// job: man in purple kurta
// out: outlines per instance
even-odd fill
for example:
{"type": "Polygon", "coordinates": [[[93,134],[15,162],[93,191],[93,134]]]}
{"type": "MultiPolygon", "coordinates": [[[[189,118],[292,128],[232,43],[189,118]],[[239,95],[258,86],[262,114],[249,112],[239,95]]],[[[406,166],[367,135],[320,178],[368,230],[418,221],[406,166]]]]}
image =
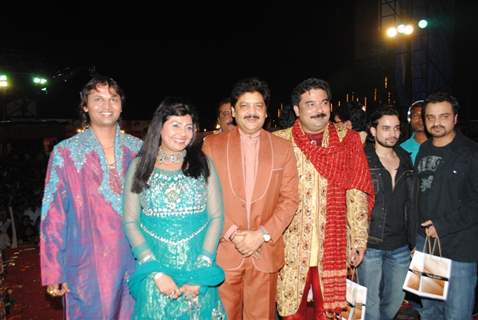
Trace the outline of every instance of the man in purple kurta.
{"type": "Polygon", "coordinates": [[[129,319],[133,308],[133,301],[128,292],[126,282],[134,267],[134,259],[123,231],[121,219],[123,179],[130,163],[141,146],[141,141],[135,137],[122,133],[117,123],[122,107],[123,93],[115,81],[109,78],[97,77],[89,81],[82,91],[80,108],[88,124],[88,129],[56,145],[51,154],[48,166],[41,216],[41,236],[40,241],[42,284],[47,286],[47,292],[53,296],[65,296],[65,303],[64,307],[67,319],[129,319]]]}

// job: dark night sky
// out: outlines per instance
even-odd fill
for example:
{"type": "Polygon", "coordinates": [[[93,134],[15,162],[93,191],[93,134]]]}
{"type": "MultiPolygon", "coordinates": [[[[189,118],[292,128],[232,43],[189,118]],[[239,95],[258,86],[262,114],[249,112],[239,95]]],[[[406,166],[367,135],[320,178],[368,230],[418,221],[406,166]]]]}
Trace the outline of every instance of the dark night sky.
{"type": "MultiPolygon", "coordinates": [[[[309,75],[325,77],[337,67],[352,60],[352,52],[348,52],[346,39],[353,37],[352,24],[344,24],[340,21],[352,21],[353,8],[348,1],[335,1],[333,5],[324,6],[319,10],[311,6],[295,7],[288,5],[250,5],[242,2],[218,8],[223,14],[214,14],[206,8],[188,8],[188,13],[177,9],[157,10],[153,13],[145,9],[124,14],[102,12],[75,13],[65,10],[46,16],[5,16],[1,18],[13,32],[4,43],[8,48],[23,52],[39,66],[50,74],[64,67],[76,68],[94,65],[99,73],[113,76],[125,90],[127,97],[125,118],[148,119],[163,97],[170,95],[189,97],[198,107],[205,118],[214,111],[217,101],[228,95],[234,82],[244,77],[257,76],[268,81],[272,90],[272,103],[288,102],[291,88],[309,75]],[[143,39],[139,40],[120,40],[116,39],[143,39]]],[[[50,88],[49,96],[55,98],[48,108],[55,114],[68,115],[68,109],[77,102],[77,93],[86,80],[86,74],[83,70],[67,84],[50,88]]]]}
{"type": "MultiPolygon", "coordinates": [[[[268,81],[272,90],[272,104],[288,103],[291,90],[297,83],[309,76],[330,78],[339,70],[346,70],[353,61],[355,11],[355,1],[338,0],[303,3],[294,1],[281,5],[235,2],[213,7],[203,3],[192,6],[178,1],[173,8],[132,7],[98,8],[84,2],[83,7],[30,10],[28,14],[13,10],[2,10],[0,16],[3,26],[10,31],[4,34],[1,47],[8,48],[7,63],[26,73],[29,68],[51,74],[68,67],[77,71],[67,82],[52,82],[42,115],[56,117],[74,117],[79,91],[88,78],[87,68],[95,65],[97,72],[114,77],[125,90],[127,97],[124,118],[129,119],[149,119],[162,98],[172,95],[189,97],[201,112],[203,126],[212,126],[217,101],[228,95],[234,82],[244,77],[257,76],[268,81]],[[222,12],[214,14],[213,9],[222,12]]],[[[471,70],[467,59],[472,59],[472,54],[466,50],[466,44],[462,41],[456,46],[461,53],[457,67],[461,70],[471,70]]],[[[467,33],[466,24],[458,23],[459,38],[467,33]]],[[[466,82],[458,71],[462,94],[466,94],[466,82]]],[[[466,2],[458,1],[461,12],[470,12],[466,2]]],[[[336,83],[332,83],[333,91],[345,91],[336,83]]],[[[466,15],[465,23],[470,23],[470,15],[466,15]]]]}

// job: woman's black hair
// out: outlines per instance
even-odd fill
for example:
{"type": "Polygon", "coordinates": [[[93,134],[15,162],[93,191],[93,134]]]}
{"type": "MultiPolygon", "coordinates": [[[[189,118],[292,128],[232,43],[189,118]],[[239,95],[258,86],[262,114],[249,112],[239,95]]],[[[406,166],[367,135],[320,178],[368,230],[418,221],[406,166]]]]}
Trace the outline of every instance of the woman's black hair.
{"type": "Polygon", "coordinates": [[[198,116],[193,106],[181,98],[175,98],[169,97],[164,99],[154,113],[153,118],[150,124],[142,146],[137,156],[139,160],[132,185],[132,192],[139,193],[149,187],[147,183],[154,169],[161,140],[161,131],[164,124],[171,116],[180,116],[191,115],[194,128],[194,134],[190,144],[186,148],[186,154],[182,166],[182,171],[184,175],[198,179],[201,175],[207,180],[210,174],[207,159],[201,148],[202,142],[201,138],[196,141],[196,129],[198,125],[198,116]]]}

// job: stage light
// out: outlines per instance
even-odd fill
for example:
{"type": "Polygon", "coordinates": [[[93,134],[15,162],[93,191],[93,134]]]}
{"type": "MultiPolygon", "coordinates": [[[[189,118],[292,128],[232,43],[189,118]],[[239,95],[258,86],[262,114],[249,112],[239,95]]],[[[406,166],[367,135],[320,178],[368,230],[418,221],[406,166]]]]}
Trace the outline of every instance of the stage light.
{"type": "Polygon", "coordinates": [[[404,32],[404,34],[409,35],[410,35],[414,32],[414,28],[411,24],[407,24],[405,27],[404,32]]]}
{"type": "Polygon", "coordinates": [[[397,33],[397,29],[395,27],[391,27],[387,29],[386,32],[387,37],[392,38],[396,37],[398,32],[397,33]]]}
{"type": "Polygon", "coordinates": [[[0,88],[5,88],[9,86],[8,80],[8,76],[4,74],[0,74],[0,88]]]}
{"type": "Polygon", "coordinates": [[[47,83],[47,79],[40,77],[35,77],[37,76],[33,77],[33,83],[37,85],[45,85],[47,83]]]}
{"type": "Polygon", "coordinates": [[[421,29],[425,29],[428,25],[428,21],[425,19],[421,19],[418,23],[418,27],[421,29]]]}
{"type": "Polygon", "coordinates": [[[397,29],[398,34],[399,33],[404,34],[406,29],[406,25],[404,24],[399,24],[396,29],[397,29]]]}

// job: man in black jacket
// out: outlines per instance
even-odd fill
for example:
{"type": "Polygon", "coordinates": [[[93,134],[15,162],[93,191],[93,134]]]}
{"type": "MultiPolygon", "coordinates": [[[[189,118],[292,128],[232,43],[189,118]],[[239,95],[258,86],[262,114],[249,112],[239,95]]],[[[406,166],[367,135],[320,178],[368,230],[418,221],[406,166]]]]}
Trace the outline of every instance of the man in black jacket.
{"type": "Polygon", "coordinates": [[[369,320],[393,320],[399,309],[404,297],[402,287],[407,273],[410,260],[410,249],[414,249],[417,229],[417,179],[415,175],[409,154],[397,144],[400,136],[400,123],[398,111],[391,106],[378,108],[370,117],[370,133],[374,139],[374,144],[368,144],[365,149],[375,189],[375,205],[373,210],[369,227],[369,234],[365,258],[359,268],[359,281],[367,287],[367,305],[365,318],[369,320]]]}
{"type": "Polygon", "coordinates": [[[433,238],[439,237],[444,257],[452,259],[451,275],[447,300],[443,302],[438,300],[422,299],[423,308],[420,312],[422,320],[433,319],[471,319],[474,301],[475,288],[477,279],[478,243],[478,145],[461,134],[455,127],[457,120],[459,105],[457,99],[446,93],[433,93],[426,99],[423,112],[427,130],[432,138],[422,145],[416,159],[416,164],[419,180],[419,215],[422,228],[418,231],[417,248],[422,249],[425,234],[433,238]]]}

